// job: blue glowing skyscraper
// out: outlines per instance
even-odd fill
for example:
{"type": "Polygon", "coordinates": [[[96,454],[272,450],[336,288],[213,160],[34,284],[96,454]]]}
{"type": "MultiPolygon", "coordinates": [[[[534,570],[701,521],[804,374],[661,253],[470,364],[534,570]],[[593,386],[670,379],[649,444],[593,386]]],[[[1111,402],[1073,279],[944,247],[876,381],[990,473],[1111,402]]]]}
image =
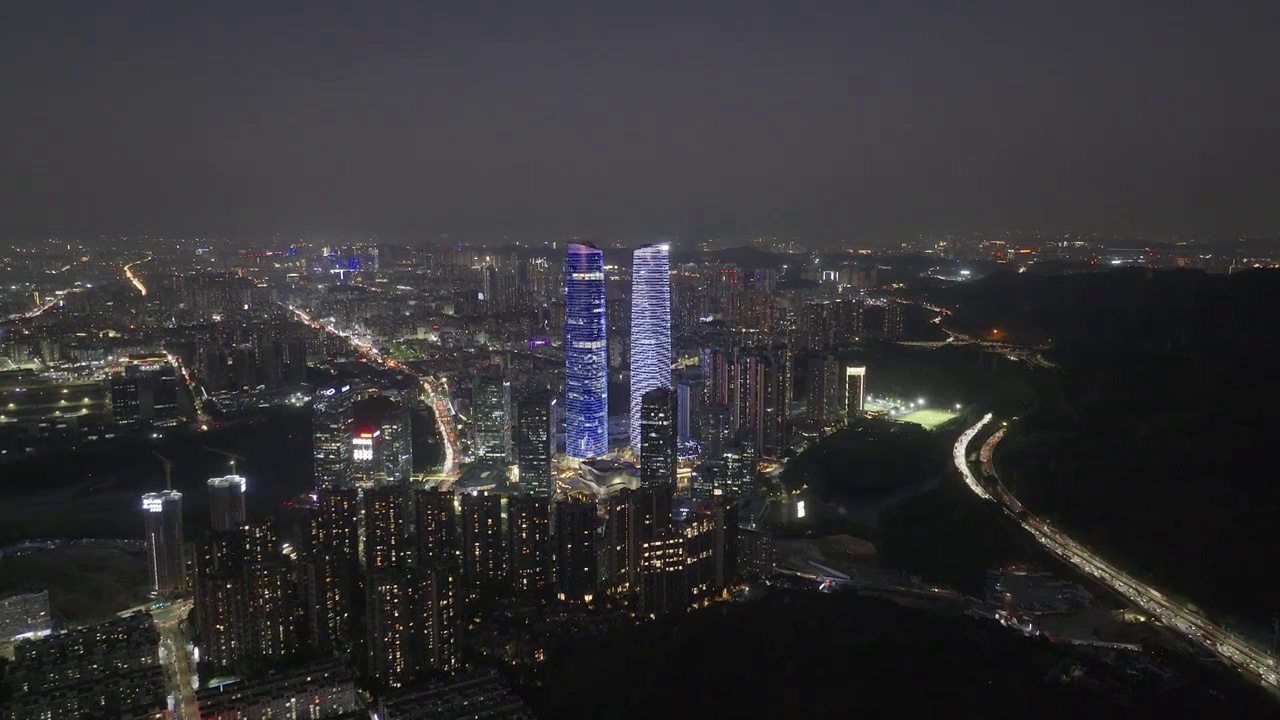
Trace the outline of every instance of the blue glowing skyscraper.
{"type": "Polygon", "coordinates": [[[608,449],[607,395],[608,364],[605,283],[602,251],[590,245],[570,243],[567,250],[566,266],[565,339],[564,345],[566,369],[565,373],[566,455],[580,459],[592,459],[604,455],[608,449]]]}
{"type": "Polygon", "coordinates": [[[665,243],[638,248],[633,254],[630,342],[630,377],[629,438],[631,450],[638,455],[641,441],[641,401],[647,392],[671,385],[671,307],[669,246],[665,243]]]}

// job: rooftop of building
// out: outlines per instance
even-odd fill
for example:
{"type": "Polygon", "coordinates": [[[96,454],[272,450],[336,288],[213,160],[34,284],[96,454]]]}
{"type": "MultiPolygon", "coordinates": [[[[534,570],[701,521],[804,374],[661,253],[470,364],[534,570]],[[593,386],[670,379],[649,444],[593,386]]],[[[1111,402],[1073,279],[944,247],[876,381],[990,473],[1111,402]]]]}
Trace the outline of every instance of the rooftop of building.
{"type": "Polygon", "coordinates": [[[455,489],[465,492],[472,492],[494,490],[501,490],[507,486],[509,478],[508,468],[501,466],[497,466],[478,464],[473,464],[467,468],[453,485],[455,489]]]}

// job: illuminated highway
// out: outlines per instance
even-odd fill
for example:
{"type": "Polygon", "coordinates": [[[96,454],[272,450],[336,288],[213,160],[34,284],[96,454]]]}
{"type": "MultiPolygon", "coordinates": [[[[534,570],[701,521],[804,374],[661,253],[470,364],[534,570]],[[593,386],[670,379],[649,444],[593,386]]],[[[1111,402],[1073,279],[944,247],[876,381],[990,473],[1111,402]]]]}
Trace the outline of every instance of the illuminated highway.
{"type": "Polygon", "coordinates": [[[149,612],[160,635],[160,661],[174,710],[172,720],[199,720],[199,713],[195,693],[198,681],[182,628],[182,624],[188,617],[193,605],[192,599],[183,599],[157,608],[150,603],[130,608],[118,613],[119,618],[143,611],[149,612]]]}
{"type": "Polygon", "coordinates": [[[149,261],[154,257],[149,254],[146,258],[128,264],[124,266],[124,273],[126,277],[144,297],[147,295],[147,289],[145,286],[132,271],[132,266],[149,261]]]}
{"type": "Polygon", "coordinates": [[[393,369],[417,378],[433,409],[439,434],[444,448],[444,460],[441,475],[452,475],[456,473],[459,456],[457,449],[457,435],[452,420],[453,411],[449,398],[447,382],[419,375],[397,361],[384,357],[376,351],[370,342],[350,333],[312,318],[309,314],[297,308],[289,307],[299,319],[317,329],[333,333],[348,339],[367,361],[385,368],[393,369]]]}
{"type": "Polygon", "coordinates": [[[1031,514],[1012,496],[995,475],[991,463],[994,447],[1005,437],[1003,429],[992,435],[981,448],[979,457],[986,470],[986,487],[973,475],[967,458],[968,446],[979,432],[993,420],[990,414],[962,434],[953,449],[953,460],[968,487],[980,497],[997,502],[1046,548],[1055,555],[1079,568],[1124,597],[1188,640],[1211,651],[1229,665],[1274,693],[1280,692],[1275,661],[1264,651],[1218,626],[1184,604],[1168,599],[1159,592],[1121,571],[1043,520],[1031,514]]]}
{"type": "Polygon", "coordinates": [[[165,664],[165,672],[170,684],[170,693],[174,700],[174,720],[196,720],[200,717],[195,692],[197,682],[181,625],[188,615],[192,606],[192,600],[183,600],[161,609],[153,611],[156,625],[161,634],[162,654],[165,664]]]}
{"type": "Polygon", "coordinates": [[[52,307],[60,302],[69,294],[82,292],[82,288],[74,287],[53,294],[42,301],[33,310],[23,313],[12,314],[7,318],[10,320],[18,320],[31,319],[39,316],[52,307]]]}

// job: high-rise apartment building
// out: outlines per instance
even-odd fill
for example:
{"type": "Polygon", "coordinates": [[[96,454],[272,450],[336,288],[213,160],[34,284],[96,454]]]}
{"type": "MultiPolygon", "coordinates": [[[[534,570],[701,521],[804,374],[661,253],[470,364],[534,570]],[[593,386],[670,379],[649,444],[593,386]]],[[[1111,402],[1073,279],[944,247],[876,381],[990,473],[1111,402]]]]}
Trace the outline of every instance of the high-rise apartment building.
{"type": "Polygon", "coordinates": [[[737,322],[740,310],[742,293],[745,285],[742,269],[733,266],[713,267],[708,277],[710,284],[709,290],[716,309],[724,321],[732,325],[737,322]]]}
{"type": "Polygon", "coordinates": [[[412,633],[414,609],[413,592],[402,571],[369,572],[364,581],[366,595],[365,602],[366,625],[367,673],[374,682],[384,687],[400,687],[410,682],[415,675],[411,655],[412,633]]]}
{"type": "Polygon", "coordinates": [[[692,602],[688,581],[686,547],[686,539],[683,534],[670,529],[660,531],[655,537],[642,542],[640,549],[639,592],[639,609],[641,613],[653,616],[686,610],[692,602]]]}
{"type": "Polygon", "coordinates": [[[664,386],[651,390],[644,395],[641,401],[640,436],[639,453],[642,485],[670,484],[674,486],[676,478],[677,446],[677,394],[672,388],[664,386]]]}
{"type": "Polygon", "coordinates": [[[681,611],[715,596],[730,586],[737,576],[737,505],[731,501],[715,500],[709,510],[694,514],[679,526],[660,529],[642,543],[640,549],[639,608],[642,613],[654,615],[681,611]]]}
{"type": "Polygon", "coordinates": [[[435,566],[457,566],[459,562],[459,550],[456,496],[451,492],[428,489],[415,491],[415,521],[417,552],[417,560],[419,564],[435,566]]]}
{"type": "Polygon", "coordinates": [[[411,566],[395,570],[373,572],[366,577],[366,641],[368,674],[378,686],[396,688],[405,686],[432,670],[450,670],[455,667],[457,655],[457,571],[450,567],[411,566]]]}
{"type": "Polygon", "coordinates": [[[493,374],[483,374],[473,378],[472,415],[476,461],[480,463],[498,466],[509,464],[512,458],[512,435],[513,421],[511,383],[508,378],[493,374]]]}
{"type": "Polygon", "coordinates": [[[523,493],[546,499],[550,497],[553,484],[552,467],[554,432],[552,411],[554,400],[548,393],[520,400],[518,405],[516,441],[517,453],[517,478],[519,487],[523,493]]]}
{"type": "Polygon", "coordinates": [[[720,484],[716,483],[713,494],[736,498],[746,496],[753,491],[758,470],[758,457],[753,448],[748,444],[744,446],[732,448],[723,453],[724,466],[720,484]]]}
{"type": "Polygon", "coordinates": [[[165,673],[158,661],[160,656],[160,637],[150,615],[146,613],[134,613],[105,623],[18,643],[5,677],[5,717],[17,720],[64,718],[98,718],[159,719],[167,716],[167,686],[165,673]]]}
{"type": "Polygon", "coordinates": [[[311,519],[310,549],[322,550],[356,560],[358,549],[358,522],[361,511],[359,493],[356,488],[321,488],[317,490],[314,514],[311,519]]]}
{"type": "Polygon", "coordinates": [[[495,670],[485,670],[465,674],[454,679],[440,681],[388,694],[380,698],[374,716],[383,720],[416,720],[454,718],[472,718],[488,720],[532,720],[534,715],[495,670]]]}
{"type": "Polygon", "coordinates": [[[703,382],[703,407],[732,405],[735,397],[737,381],[732,354],[718,349],[703,349],[700,355],[700,366],[703,382]]]}
{"type": "Polygon", "coordinates": [[[745,528],[738,528],[738,553],[743,576],[754,579],[767,579],[773,574],[773,552],[772,535],[765,531],[745,528]]]}
{"type": "Polygon", "coordinates": [[[701,447],[704,458],[719,458],[722,453],[732,446],[736,428],[734,421],[735,412],[733,408],[727,405],[703,406],[702,413],[701,447]]]}
{"type": "Polygon", "coordinates": [[[245,498],[246,480],[243,476],[231,475],[209,479],[207,483],[209,498],[211,523],[210,527],[214,530],[232,530],[247,522],[245,498]]]}
{"type": "Polygon", "coordinates": [[[699,424],[701,391],[696,380],[684,379],[677,383],[677,441],[682,444],[693,441],[698,437],[700,430],[699,424]]]}
{"type": "Polygon", "coordinates": [[[352,442],[354,431],[354,391],[349,383],[321,388],[315,394],[313,404],[313,440],[314,474],[317,487],[347,487],[353,484],[355,476],[352,442]]]}
{"type": "Polygon", "coordinates": [[[411,519],[410,492],[405,486],[388,485],[366,489],[363,494],[364,528],[364,566],[367,572],[399,568],[407,562],[411,554],[409,534],[409,523],[411,519]]]}
{"type": "Polygon", "coordinates": [[[643,485],[632,493],[631,499],[636,505],[636,530],[638,539],[646,539],[656,536],[658,531],[672,526],[674,483],[659,483],[651,485],[643,485]]]}
{"type": "Polygon", "coordinates": [[[581,459],[595,459],[608,451],[608,431],[607,410],[608,378],[607,327],[603,252],[590,245],[571,243],[568,247],[565,272],[566,297],[564,350],[565,356],[566,455],[581,459]]]}
{"type": "Polygon", "coordinates": [[[265,334],[259,339],[257,368],[258,374],[257,380],[259,384],[269,388],[279,387],[282,374],[282,365],[285,352],[284,343],[265,334]]]}
{"type": "Polygon", "coordinates": [[[551,563],[550,513],[550,498],[546,495],[513,496],[508,499],[507,520],[507,549],[510,563],[509,574],[513,588],[518,592],[535,592],[548,588],[551,563]]]}
{"type": "Polygon", "coordinates": [[[669,247],[665,243],[638,248],[633,254],[630,337],[630,394],[629,427],[630,446],[634,453],[639,454],[641,442],[641,405],[646,392],[671,385],[671,287],[669,247]]]}
{"type": "Polygon", "coordinates": [[[278,660],[292,656],[300,650],[297,585],[290,561],[281,552],[279,535],[269,525],[250,524],[231,531],[211,533],[198,559],[195,610],[201,661],[215,669],[230,669],[245,661],[278,660]]]}
{"type": "Polygon", "coordinates": [[[48,591],[43,590],[29,592],[15,591],[0,593],[0,644],[9,644],[18,640],[37,639],[51,634],[53,625],[50,610],[48,591]]]}
{"type": "Polygon", "coordinates": [[[806,408],[808,418],[824,423],[829,423],[843,421],[845,417],[845,406],[844,377],[841,364],[836,358],[829,356],[810,357],[808,364],[808,388],[806,408]]]}
{"type": "Polygon", "coordinates": [[[461,530],[463,579],[470,589],[488,583],[502,583],[506,578],[506,561],[502,528],[503,496],[492,493],[477,492],[462,494],[461,499],[461,530]]]}
{"type": "Polygon", "coordinates": [[[175,491],[167,490],[159,493],[147,493],[142,496],[142,502],[149,582],[152,591],[161,594],[178,592],[187,588],[184,549],[185,540],[182,513],[182,493],[175,491]]]}
{"type": "Polygon", "coordinates": [[[749,429],[753,443],[763,457],[780,457],[787,447],[789,439],[789,420],[792,391],[791,359],[789,349],[785,346],[740,351],[738,359],[738,423],[741,427],[749,429]]]}
{"type": "Polygon", "coordinates": [[[638,566],[636,550],[640,541],[637,534],[639,503],[634,500],[634,491],[626,489],[606,498],[603,502],[607,503],[605,525],[605,553],[607,566],[605,575],[606,585],[613,589],[626,590],[636,586],[638,566]]]}
{"type": "Polygon", "coordinates": [[[865,408],[865,392],[866,366],[847,366],[845,370],[845,398],[843,408],[848,418],[852,418],[862,413],[865,408]]]}
{"type": "Polygon", "coordinates": [[[555,592],[560,599],[574,601],[590,601],[599,590],[597,533],[597,505],[594,500],[574,495],[556,502],[554,506],[555,525],[555,592]]]}
{"type": "Polygon", "coordinates": [[[310,535],[302,571],[307,605],[308,633],[313,648],[322,651],[347,649],[353,627],[359,570],[359,518],[361,510],[359,490],[352,488],[321,488],[317,490],[315,507],[310,518],[310,535]]]}
{"type": "Polygon", "coordinates": [[[352,672],[337,658],[326,658],[295,668],[279,669],[264,676],[203,689],[196,694],[202,720],[244,720],[248,718],[322,718],[355,713],[362,705],[352,672]]]}
{"type": "Polygon", "coordinates": [[[354,601],[356,597],[358,578],[355,564],[350,558],[319,548],[307,554],[302,566],[307,625],[306,631],[310,646],[315,651],[326,653],[348,649],[354,626],[354,601]]]}
{"type": "Polygon", "coordinates": [[[286,343],[287,361],[285,372],[285,380],[290,385],[300,385],[306,383],[307,367],[307,349],[305,340],[296,338],[290,340],[286,343]]]}
{"type": "Polygon", "coordinates": [[[897,338],[902,337],[905,333],[905,306],[897,302],[890,301],[885,304],[883,331],[885,337],[890,338],[897,338]]]}

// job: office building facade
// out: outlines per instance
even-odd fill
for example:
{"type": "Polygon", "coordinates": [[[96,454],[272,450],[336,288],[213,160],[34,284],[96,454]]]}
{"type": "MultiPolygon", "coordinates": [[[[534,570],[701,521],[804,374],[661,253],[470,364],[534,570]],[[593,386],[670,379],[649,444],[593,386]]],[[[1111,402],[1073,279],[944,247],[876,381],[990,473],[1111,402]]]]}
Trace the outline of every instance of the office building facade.
{"type": "Polygon", "coordinates": [[[238,475],[231,475],[223,477],[212,478],[207,481],[210,510],[211,530],[232,530],[247,522],[245,493],[246,489],[246,478],[238,475]]]}
{"type": "Polygon", "coordinates": [[[512,437],[513,421],[511,383],[507,377],[489,374],[474,377],[472,397],[472,416],[476,462],[489,465],[508,465],[512,458],[512,437]]]}
{"type": "Polygon", "coordinates": [[[413,471],[411,423],[409,407],[386,396],[375,396],[355,403],[353,407],[354,422],[352,442],[352,457],[356,477],[367,482],[395,482],[408,480],[413,471]]]}
{"type": "Polygon", "coordinates": [[[552,467],[554,444],[553,405],[555,400],[548,394],[523,399],[518,403],[516,440],[517,452],[517,480],[522,493],[542,498],[550,498],[553,484],[552,467]]]}
{"type": "Polygon", "coordinates": [[[568,247],[565,272],[566,299],[564,352],[565,358],[566,455],[579,459],[595,459],[608,452],[608,422],[607,418],[608,372],[607,327],[603,252],[589,245],[572,243],[568,247]]]}
{"type": "Polygon", "coordinates": [[[642,484],[651,486],[662,484],[674,485],[676,479],[677,447],[677,393],[671,388],[665,386],[650,390],[641,399],[640,437],[639,452],[642,484]]]}
{"type": "Polygon", "coordinates": [[[633,253],[630,334],[630,393],[629,426],[630,447],[633,453],[639,454],[641,441],[641,405],[647,392],[671,385],[671,291],[669,247],[665,243],[641,248],[633,253]]]}
{"type": "Polygon", "coordinates": [[[316,391],[313,402],[313,440],[314,474],[317,487],[349,487],[354,483],[355,473],[352,445],[354,430],[354,392],[350,384],[327,386],[316,391]]]}

